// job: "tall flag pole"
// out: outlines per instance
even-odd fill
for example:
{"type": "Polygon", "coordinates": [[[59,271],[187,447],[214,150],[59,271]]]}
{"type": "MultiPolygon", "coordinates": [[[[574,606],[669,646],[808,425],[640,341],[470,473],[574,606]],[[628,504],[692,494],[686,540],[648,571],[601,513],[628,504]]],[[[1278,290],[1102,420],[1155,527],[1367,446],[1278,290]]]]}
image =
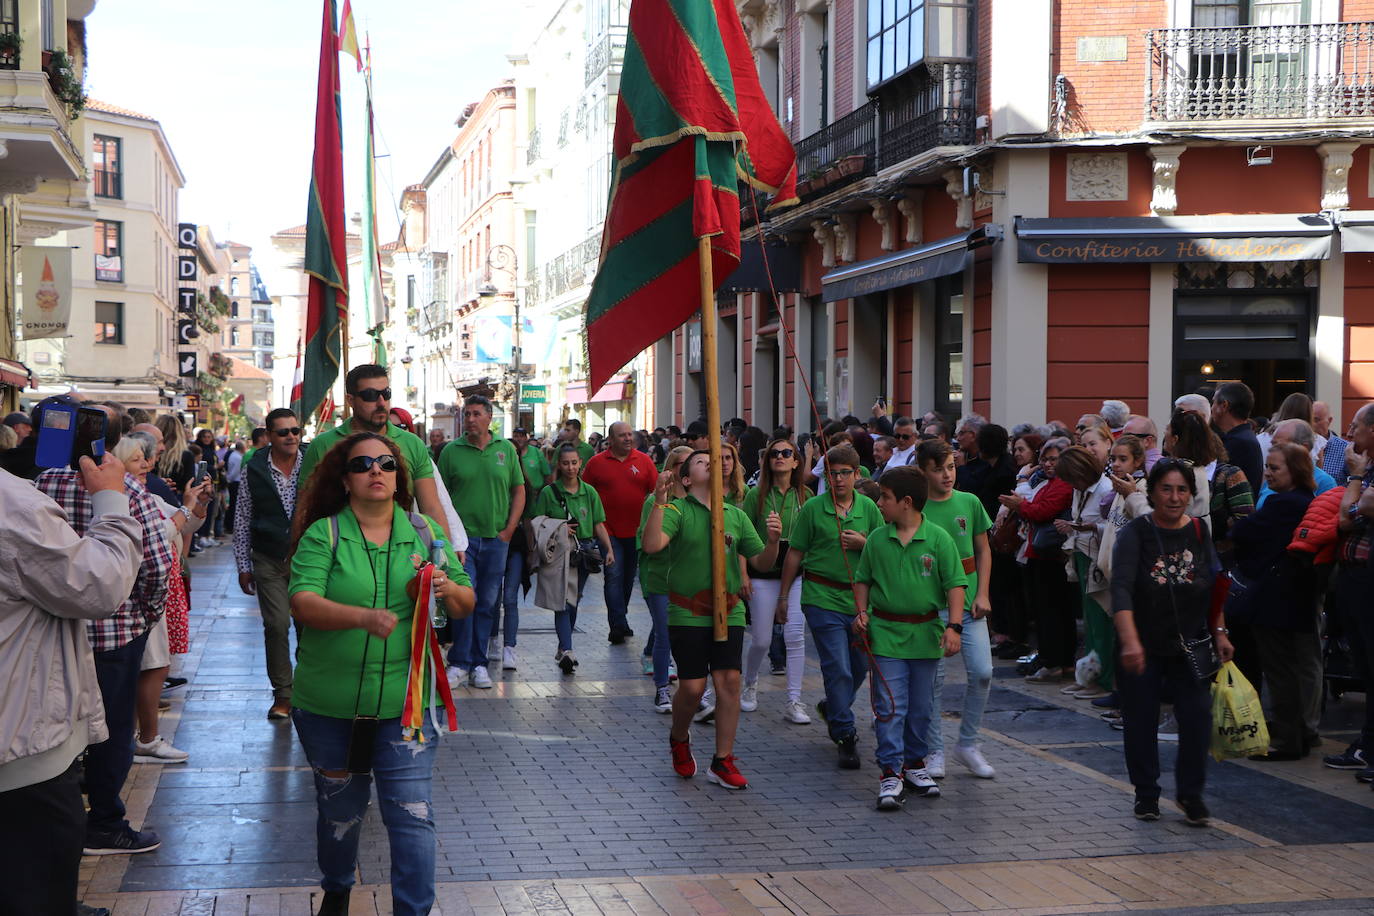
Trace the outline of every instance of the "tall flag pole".
{"type": "Polygon", "coordinates": [[[382,337],[384,318],[384,304],[376,212],[374,124],[374,114],[372,92],[372,65],[369,35],[364,50],[365,61],[364,74],[366,93],[366,116],[367,124],[365,165],[366,163],[363,226],[363,279],[369,325],[368,333],[373,338],[373,363],[386,366],[386,352],[382,337]]]}
{"type": "Polygon", "coordinates": [[[303,383],[304,379],[302,361],[302,337],[298,333],[298,339],[292,385],[289,397],[291,409],[298,419],[306,419],[308,412],[303,409],[303,383]]]}
{"type": "Polygon", "coordinates": [[[345,211],[342,154],[340,74],[339,65],[340,37],[336,29],[336,0],[323,0],[323,20],[317,93],[314,155],[307,216],[304,268],[310,282],[305,330],[304,367],[299,416],[309,416],[324,402],[339,374],[341,363],[346,373],[346,344],[348,329],[348,298],[345,211]]]}
{"type": "MultiPolygon", "coordinates": [[[[616,163],[598,268],[585,311],[589,391],[599,389],[623,364],[701,310],[703,369],[712,467],[720,468],[715,290],[740,262],[740,181],[773,195],[773,207],[795,203],[796,154],[766,100],[733,0],[632,0],[613,142],[616,163]]],[[[715,640],[726,640],[724,501],[721,474],[711,474],[712,584],[715,640]]]]}

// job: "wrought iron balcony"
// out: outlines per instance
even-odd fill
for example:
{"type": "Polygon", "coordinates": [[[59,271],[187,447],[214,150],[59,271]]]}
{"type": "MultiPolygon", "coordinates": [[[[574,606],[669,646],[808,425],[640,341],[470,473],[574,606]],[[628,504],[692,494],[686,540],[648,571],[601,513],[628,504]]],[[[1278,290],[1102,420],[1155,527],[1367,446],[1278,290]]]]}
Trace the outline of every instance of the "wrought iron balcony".
{"type": "Polygon", "coordinates": [[[532,166],[540,159],[541,153],[541,134],[539,128],[536,127],[529,132],[527,145],[526,164],[532,166]]]}
{"type": "Polygon", "coordinates": [[[1323,120],[1374,116],[1374,22],[1346,22],[1329,24],[1175,28],[1147,31],[1148,62],[1146,116],[1151,122],[1190,122],[1255,119],[1290,119],[1323,120]]]}
{"type": "Polygon", "coordinates": [[[937,62],[919,65],[905,78],[889,84],[879,91],[880,126],[877,168],[886,168],[937,147],[966,145],[973,143],[975,128],[975,65],[968,61],[937,62]]]}
{"type": "Polygon", "coordinates": [[[865,157],[863,169],[853,174],[856,178],[863,174],[872,174],[876,152],[878,107],[876,101],[872,101],[843,116],[797,143],[795,148],[798,164],[798,177],[804,179],[850,157],[859,156],[865,157]]]}

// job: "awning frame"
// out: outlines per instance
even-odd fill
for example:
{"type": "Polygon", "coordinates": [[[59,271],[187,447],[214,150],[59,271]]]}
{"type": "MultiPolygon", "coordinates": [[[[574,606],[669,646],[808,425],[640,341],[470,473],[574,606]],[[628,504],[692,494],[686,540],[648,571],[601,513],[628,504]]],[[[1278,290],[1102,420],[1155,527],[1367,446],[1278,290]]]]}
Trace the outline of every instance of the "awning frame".
{"type": "Polygon", "coordinates": [[[882,292],[961,272],[966,265],[968,253],[974,249],[995,243],[1003,237],[1002,225],[991,223],[979,226],[967,232],[913,248],[905,249],[834,269],[822,277],[822,300],[827,302],[853,298],[858,295],[882,292]],[[868,284],[863,282],[865,278],[873,278],[868,284]]]}

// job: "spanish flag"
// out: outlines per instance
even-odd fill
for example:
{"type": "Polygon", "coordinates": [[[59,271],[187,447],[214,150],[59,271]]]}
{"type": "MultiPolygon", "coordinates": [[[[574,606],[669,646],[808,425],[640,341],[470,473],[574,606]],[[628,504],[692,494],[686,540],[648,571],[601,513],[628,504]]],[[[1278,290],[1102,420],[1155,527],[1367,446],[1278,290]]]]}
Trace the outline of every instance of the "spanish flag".
{"type": "Polygon", "coordinates": [[[362,55],[357,37],[357,33],[351,8],[351,0],[345,0],[339,30],[339,52],[347,53],[355,58],[357,71],[361,72],[363,68],[362,55]]]}

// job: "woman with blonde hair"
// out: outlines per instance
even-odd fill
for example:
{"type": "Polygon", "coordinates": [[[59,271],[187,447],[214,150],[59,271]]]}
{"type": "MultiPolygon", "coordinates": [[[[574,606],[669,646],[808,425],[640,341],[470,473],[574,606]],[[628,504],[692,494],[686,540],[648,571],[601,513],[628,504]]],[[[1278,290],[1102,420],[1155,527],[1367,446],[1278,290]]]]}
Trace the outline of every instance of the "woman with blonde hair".
{"type": "Polygon", "coordinates": [[[194,458],[188,449],[188,442],[185,428],[178,418],[169,413],[158,417],[155,424],[163,436],[164,451],[155,468],[157,475],[168,480],[174,492],[181,492],[194,475],[194,458]]]}
{"type": "MultiPolygon", "coordinates": [[[[650,494],[644,501],[639,528],[636,535],[641,591],[651,614],[651,631],[644,647],[645,673],[653,675],[656,691],[654,705],[656,712],[667,714],[672,711],[672,699],[668,685],[675,675],[668,635],[668,616],[667,553],[649,554],[643,550],[642,537],[644,526],[654,505],[654,495],[650,494]]],[[[682,498],[687,494],[678,474],[679,467],[693,452],[691,447],[683,445],[671,448],[665,459],[663,472],[670,474],[675,482],[673,498],[682,498]]]]}
{"type": "Polygon", "coordinates": [[[722,466],[721,471],[724,482],[725,500],[727,504],[732,505],[738,508],[742,507],[749,490],[745,480],[744,469],[737,448],[729,442],[722,442],[721,447],[722,466]]]}

